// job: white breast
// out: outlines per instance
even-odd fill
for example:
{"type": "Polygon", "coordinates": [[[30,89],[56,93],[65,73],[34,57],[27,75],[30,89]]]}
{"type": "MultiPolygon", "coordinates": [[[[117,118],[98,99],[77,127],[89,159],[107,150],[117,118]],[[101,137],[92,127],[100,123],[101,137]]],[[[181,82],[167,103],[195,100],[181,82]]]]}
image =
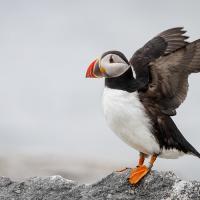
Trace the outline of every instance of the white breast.
{"type": "Polygon", "coordinates": [[[105,117],[107,122],[110,127],[114,132],[116,134],[126,143],[140,152],[148,154],[159,153],[160,149],[158,144],[155,138],[151,132],[152,128],[150,120],[145,113],[144,108],[141,102],[139,101],[137,92],[129,93],[125,91],[106,88],[105,87],[103,95],[103,108],[105,117]]]}

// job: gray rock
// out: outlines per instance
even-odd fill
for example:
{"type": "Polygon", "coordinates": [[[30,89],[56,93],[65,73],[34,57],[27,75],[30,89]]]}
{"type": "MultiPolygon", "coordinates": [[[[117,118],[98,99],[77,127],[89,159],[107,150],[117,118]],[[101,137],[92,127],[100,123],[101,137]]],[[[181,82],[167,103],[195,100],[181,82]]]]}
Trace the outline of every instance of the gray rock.
{"type": "Polygon", "coordinates": [[[90,185],[80,185],[73,181],[65,179],[60,176],[53,176],[44,178],[38,177],[31,178],[26,180],[22,182],[16,182],[12,181],[8,178],[4,177],[0,177],[0,200],[102,200],[106,199],[111,200],[170,200],[185,200],[189,199],[200,200],[200,182],[194,181],[184,181],[175,176],[172,172],[161,172],[153,171],[148,174],[137,186],[133,186],[129,184],[127,180],[130,170],[127,170],[123,172],[115,172],[102,179],[102,180],[90,185]]]}

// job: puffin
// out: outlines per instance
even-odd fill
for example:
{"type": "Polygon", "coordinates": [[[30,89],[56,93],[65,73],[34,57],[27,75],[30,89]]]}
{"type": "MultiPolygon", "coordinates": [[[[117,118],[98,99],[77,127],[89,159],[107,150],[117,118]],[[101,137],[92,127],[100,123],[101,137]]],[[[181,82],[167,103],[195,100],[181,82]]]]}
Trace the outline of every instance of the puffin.
{"type": "Polygon", "coordinates": [[[128,181],[133,185],[137,184],[152,168],[157,157],[169,159],[175,159],[183,155],[192,155],[200,158],[200,154],[185,138],[177,127],[172,118],[176,113],[177,108],[181,105],[187,96],[188,88],[188,78],[190,74],[200,72],[200,39],[190,42],[186,41],[189,37],[185,35],[186,32],[183,27],[175,27],[162,32],[149,41],[141,48],[134,53],[129,61],[122,52],[115,50],[108,51],[103,54],[92,62],[87,69],[86,74],[86,78],[105,78],[105,85],[103,93],[103,110],[107,123],[114,133],[127,144],[139,152],[139,157],[137,166],[131,169],[128,181]],[[145,165],[144,161],[150,156],[149,162],[145,165]]]}

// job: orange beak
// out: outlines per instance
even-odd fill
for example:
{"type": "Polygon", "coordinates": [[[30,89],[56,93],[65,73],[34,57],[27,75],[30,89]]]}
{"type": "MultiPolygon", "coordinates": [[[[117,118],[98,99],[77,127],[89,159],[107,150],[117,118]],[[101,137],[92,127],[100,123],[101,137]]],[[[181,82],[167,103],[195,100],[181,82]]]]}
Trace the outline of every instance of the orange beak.
{"type": "Polygon", "coordinates": [[[86,73],[86,78],[97,78],[97,76],[95,76],[94,72],[96,63],[99,61],[97,59],[93,61],[89,66],[86,73]]]}

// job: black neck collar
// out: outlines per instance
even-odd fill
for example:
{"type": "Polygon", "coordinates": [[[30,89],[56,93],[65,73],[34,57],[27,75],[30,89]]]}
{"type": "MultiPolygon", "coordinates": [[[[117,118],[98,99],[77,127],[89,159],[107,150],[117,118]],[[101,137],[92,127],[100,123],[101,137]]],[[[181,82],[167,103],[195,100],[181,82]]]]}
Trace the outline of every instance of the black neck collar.
{"type": "Polygon", "coordinates": [[[133,92],[137,90],[138,90],[139,86],[137,81],[136,80],[133,76],[133,73],[131,67],[125,72],[125,73],[120,76],[111,78],[105,78],[105,86],[112,89],[116,89],[123,90],[129,92],[133,92]]]}
{"type": "Polygon", "coordinates": [[[138,72],[136,80],[133,76],[132,68],[130,67],[125,73],[118,77],[109,78],[105,78],[105,86],[112,89],[116,89],[123,90],[129,92],[133,92],[137,91],[144,92],[148,89],[149,77],[149,71],[148,66],[143,68],[143,73],[139,74],[138,72]]]}

